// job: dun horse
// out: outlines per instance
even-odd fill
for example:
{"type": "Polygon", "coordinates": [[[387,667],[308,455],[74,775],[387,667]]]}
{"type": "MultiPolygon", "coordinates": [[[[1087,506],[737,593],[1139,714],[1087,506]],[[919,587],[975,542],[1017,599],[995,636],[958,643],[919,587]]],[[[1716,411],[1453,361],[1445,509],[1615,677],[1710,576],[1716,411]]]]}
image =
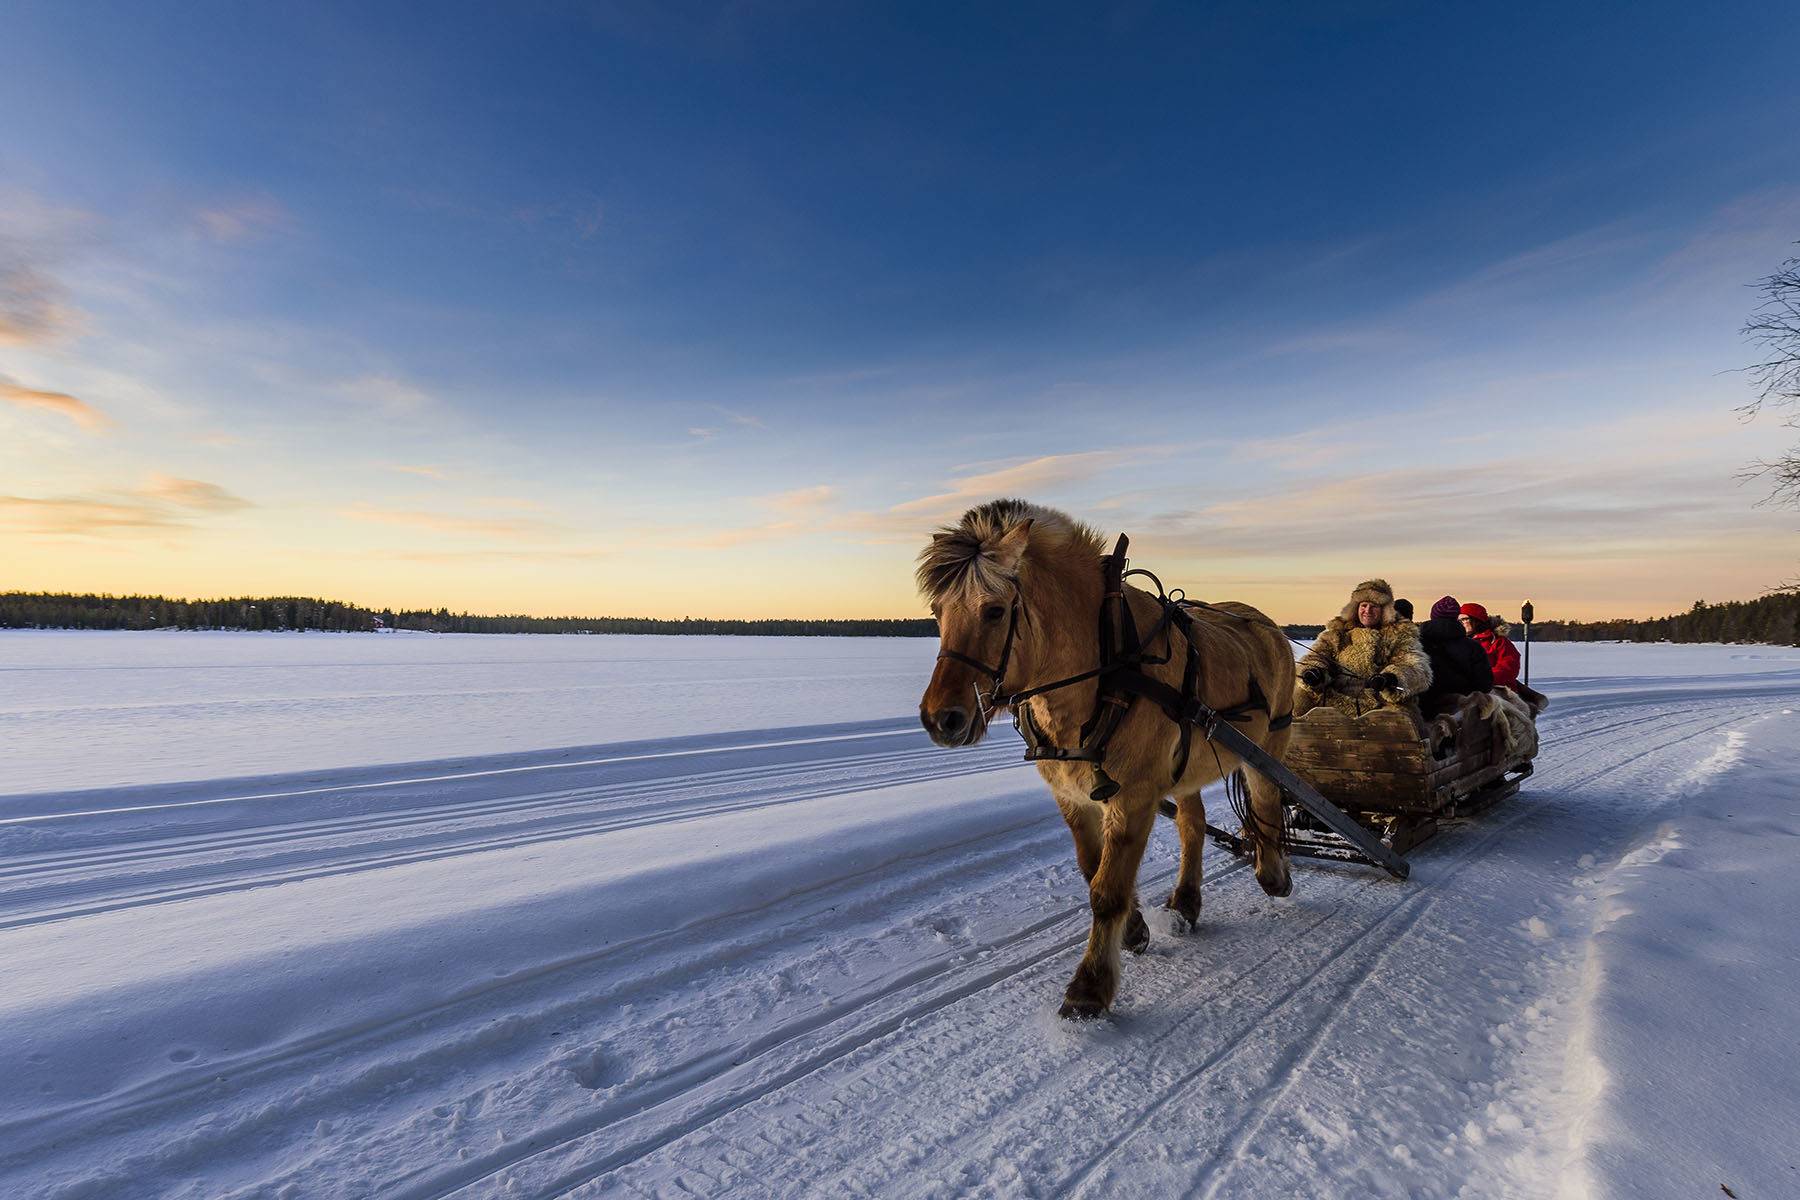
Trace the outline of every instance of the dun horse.
{"type": "MultiPolygon", "coordinates": [[[[937,533],[919,558],[917,581],[939,624],[941,654],[921,702],[921,720],[935,743],[963,747],[981,740],[995,707],[1011,704],[1071,833],[1079,866],[1089,884],[1092,918],[1089,942],[1060,1007],[1064,1017],[1095,1017],[1110,1007],[1117,991],[1121,946],[1141,953],[1150,936],[1136,897],[1136,876],[1163,795],[1174,797],[1181,845],[1179,875],[1165,904],[1193,928],[1201,909],[1201,857],[1206,828],[1201,788],[1239,770],[1239,760],[1172,719],[1156,700],[1177,690],[1223,713],[1277,760],[1286,752],[1295,662],[1282,631],[1256,609],[1235,602],[1183,610],[1170,620],[1168,603],[1113,576],[1124,600],[1106,597],[1104,545],[1099,532],[1053,509],[1010,498],[981,505],[937,533]],[[1101,641],[1120,627],[1145,631],[1143,653],[1131,661],[1138,694],[1124,693],[1112,681],[1117,654],[1101,641]],[[1096,762],[1094,731],[1104,718],[1109,733],[1100,737],[1096,762]]],[[[1276,786],[1251,770],[1244,824],[1253,846],[1256,879],[1268,894],[1285,897],[1293,886],[1282,840],[1282,797],[1276,786]]]]}

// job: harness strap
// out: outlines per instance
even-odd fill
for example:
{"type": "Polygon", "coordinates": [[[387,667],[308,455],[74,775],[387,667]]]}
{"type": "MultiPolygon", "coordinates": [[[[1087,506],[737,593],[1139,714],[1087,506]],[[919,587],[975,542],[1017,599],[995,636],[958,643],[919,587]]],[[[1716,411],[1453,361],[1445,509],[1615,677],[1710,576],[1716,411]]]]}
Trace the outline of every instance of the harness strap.
{"type": "MultiPolygon", "coordinates": [[[[971,665],[995,679],[992,702],[1012,705],[1016,725],[1027,747],[1025,760],[1093,763],[1095,782],[1089,796],[1103,803],[1120,789],[1103,769],[1108,743],[1137,699],[1150,700],[1180,727],[1173,765],[1174,781],[1186,774],[1194,730],[1200,727],[1209,741],[1218,722],[1243,722],[1256,712],[1272,714],[1271,706],[1253,676],[1246,701],[1227,710],[1215,710],[1201,701],[1202,664],[1190,609],[1212,606],[1169,595],[1150,571],[1125,569],[1128,538],[1121,533],[1112,553],[1101,558],[1102,594],[1097,620],[1100,665],[1063,679],[1004,695],[1001,686],[1014,635],[1021,597],[1016,599],[1001,660],[995,669],[954,651],[940,651],[940,655],[971,665]],[[1094,710],[1081,727],[1077,747],[1058,747],[1044,732],[1024,701],[1088,679],[1099,680],[1094,710]],[[1156,584],[1162,613],[1147,634],[1140,635],[1124,582],[1129,575],[1145,575],[1156,584]],[[1173,633],[1178,625],[1187,645],[1180,689],[1150,676],[1143,667],[1167,664],[1174,654],[1173,633]],[[1168,649],[1159,657],[1152,651],[1157,637],[1166,637],[1168,649]]],[[[1289,726],[1292,713],[1269,717],[1271,732],[1289,726]]],[[[1240,613],[1224,613],[1247,621],[1240,613]]]]}

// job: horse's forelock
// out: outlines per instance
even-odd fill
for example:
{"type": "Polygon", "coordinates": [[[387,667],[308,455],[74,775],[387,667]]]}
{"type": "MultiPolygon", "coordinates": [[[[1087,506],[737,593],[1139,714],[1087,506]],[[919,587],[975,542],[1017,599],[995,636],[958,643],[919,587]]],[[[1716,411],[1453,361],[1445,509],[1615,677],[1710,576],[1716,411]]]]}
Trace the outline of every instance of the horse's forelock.
{"type": "Polygon", "coordinates": [[[985,540],[964,528],[945,527],[937,533],[920,557],[916,573],[919,590],[932,603],[966,592],[996,594],[1011,586],[1013,578],[983,553],[985,540]]]}
{"type": "Polygon", "coordinates": [[[1100,552],[1103,542],[1098,532],[1058,511],[1018,499],[1002,499],[967,510],[957,524],[940,528],[920,556],[915,576],[921,593],[931,602],[969,593],[990,596],[1004,593],[1016,584],[1016,576],[1000,567],[987,552],[1022,519],[1033,520],[1032,538],[1026,554],[1032,558],[1070,548],[1084,554],[1100,552]]]}

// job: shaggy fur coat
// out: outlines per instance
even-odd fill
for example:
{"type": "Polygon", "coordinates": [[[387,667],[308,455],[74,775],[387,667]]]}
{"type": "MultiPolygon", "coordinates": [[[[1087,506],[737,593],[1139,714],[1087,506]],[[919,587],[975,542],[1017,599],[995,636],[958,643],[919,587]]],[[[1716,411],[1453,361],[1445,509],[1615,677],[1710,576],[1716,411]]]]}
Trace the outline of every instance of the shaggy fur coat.
{"type": "Polygon", "coordinates": [[[1432,682],[1431,667],[1414,622],[1399,619],[1394,610],[1392,589],[1384,580],[1372,579],[1358,585],[1340,614],[1332,618],[1298,666],[1299,673],[1316,666],[1325,670],[1329,680],[1317,692],[1297,676],[1293,713],[1298,716],[1323,703],[1355,717],[1378,707],[1401,708],[1419,718],[1417,698],[1432,682]],[[1360,627],[1357,618],[1358,604],[1365,600],[1381,604],[1384,621],[1377,627],[1360,627]],[[1399,680],[1396,689],[1378,691],[1366,685],[1366,681],[1387,671],[1399,680]]]}

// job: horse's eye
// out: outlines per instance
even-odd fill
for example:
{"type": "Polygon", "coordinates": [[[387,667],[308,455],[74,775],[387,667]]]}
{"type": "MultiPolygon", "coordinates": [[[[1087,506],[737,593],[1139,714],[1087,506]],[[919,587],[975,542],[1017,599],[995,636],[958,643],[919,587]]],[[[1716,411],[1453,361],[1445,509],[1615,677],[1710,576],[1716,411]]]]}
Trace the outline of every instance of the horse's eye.
{"type": "Polygon", "coordinates": [[[1000,619],[1006,611],[1004,607],[999,605],[991,605],[984,609],[982,616],[984,621],[992,622],[1000,619]]]}

